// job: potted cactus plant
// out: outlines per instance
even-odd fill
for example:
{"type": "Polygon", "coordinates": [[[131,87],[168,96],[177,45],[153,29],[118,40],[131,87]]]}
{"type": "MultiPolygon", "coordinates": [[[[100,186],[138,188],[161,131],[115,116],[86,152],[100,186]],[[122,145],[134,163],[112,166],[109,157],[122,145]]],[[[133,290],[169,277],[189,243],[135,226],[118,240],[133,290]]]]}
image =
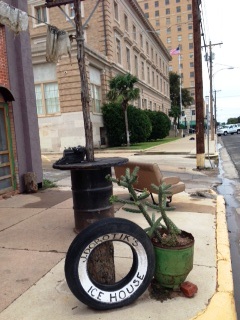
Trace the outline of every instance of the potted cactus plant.
{"type": "Polygon", "coordinates": [[[167,215],[167,211],[171,211],[176,209],[167,205],[167,196],[171,195],[169,189],[171,185],[162,184],[161,186],[152,185],[158,192],[158,204],[153,204],[147,200],[150,194],[147,189],[140,193],[136,192],[133,186],[138,177],[138,172],[139,168],[135,167],[131,174],[129,168],[126,169],[126,174],[119,179],[114,178],[109,175],[106,178],[114,183],[116,183],[120,186],[127,188],[132,200],[121,199],[114,195],[110,197],[110,202],[119,202],[129,206],[122,207],[126,211],[134,213],[141,213],[147,221],[149,225],[149,227],[145,229],[152,242],[154,248],[156,264],[154,277],[161,286],[174,289],[178,289],[185,280],[187,276],[193,267],[194,242],[194,238],[191,234],[179,229],[167,215]],[[153,210],[152,214],[150,214],[150,210],[153,210]]]}

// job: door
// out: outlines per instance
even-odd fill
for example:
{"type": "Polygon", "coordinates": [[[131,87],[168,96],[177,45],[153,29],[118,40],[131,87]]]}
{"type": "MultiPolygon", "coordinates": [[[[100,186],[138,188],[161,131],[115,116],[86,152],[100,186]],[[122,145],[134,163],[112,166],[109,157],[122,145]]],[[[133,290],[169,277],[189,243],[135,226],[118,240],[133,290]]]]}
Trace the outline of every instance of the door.
{"type": "Polygon", "coordinates": [[[9,123],[7,117],[8,112],[8,108],[7,104],[1,103],[0,104],[0,194],[2,194],[12,190],[13,188],[13,181],[11,164],[11,160],[10,143],[11,139],[9,129],[9,123]]]}

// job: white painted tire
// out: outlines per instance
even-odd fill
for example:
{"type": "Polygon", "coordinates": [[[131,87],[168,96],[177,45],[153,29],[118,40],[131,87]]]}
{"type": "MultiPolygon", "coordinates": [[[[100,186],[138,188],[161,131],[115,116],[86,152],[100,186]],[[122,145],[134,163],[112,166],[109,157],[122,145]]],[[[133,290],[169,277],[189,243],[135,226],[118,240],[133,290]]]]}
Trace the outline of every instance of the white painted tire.
{"type": "Polygon", "coordinates": [[[148,287],[153,277],[155,268],[155,257],[153,247],[151,242],[144,230],[134,223],[128,220],[119,218],[107,218],[98,221],[92,224],[76,236],[68,250],[65,262],[65,274],[68,285],[73,294],[82,302],[92,308],[101,310],[112,309],[128,305],[137,299],[148,287]],[[87,268],[87,262],[94,249],[101,243],[108,241],[118,241],[123,242],[131,248],[132,254],[132,265],[127,275],[122,279],[112,285],[103,285],[90,278],[87,268]]]}

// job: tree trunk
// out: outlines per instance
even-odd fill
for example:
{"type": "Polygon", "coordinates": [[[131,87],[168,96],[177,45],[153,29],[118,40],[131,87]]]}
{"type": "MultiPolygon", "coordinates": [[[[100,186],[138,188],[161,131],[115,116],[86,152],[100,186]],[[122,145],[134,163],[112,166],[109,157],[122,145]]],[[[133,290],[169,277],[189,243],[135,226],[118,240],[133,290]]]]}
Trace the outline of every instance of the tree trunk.
{"type": "Polygon", "coordinates": [[[91,118],[90,117],[89,97],[88,80],[85,64],[85,59],[84,38],[84,34],[82,26],[81,11],[81,0],[74,0],[75,19],[76,29],[77,53],[77,57],[80,74],[81,84],[81,95],[82,107],[84,122],[85,133],[86,147],[86,161],[94,161],[93,135],[91,118]]]}
{"type": "Polygon", "coordinates": [[[129,132],[128,121],[127,108],[125,108],[124,111],[125,122],[126,132],[127,145],[129,148],[130,144],[130,137],[129,132]]]}
{"type": "MultiPolygon", "coordinates": [[[[86,144],[86,160],[90,162],[94,160],[93,135],[92,124],[90,116],[89,97],[88,80],[85,63],[84,36],[82,25],[81,14],[81,0],[74,0],[74,5],[76,30],[77,52],[77,57],[80,74],[81,84],[81,93],[82,109],[83,113],[85,134],[86,144]]],[[[88,266],[91,277],[97,282],[107,284],[111,284],[115,282],[115,270],[113,252],[113,244],[110,242],[106,242],[106,243],[99,245],[94,251],[91,256],[89,266],[88,266]]]]}

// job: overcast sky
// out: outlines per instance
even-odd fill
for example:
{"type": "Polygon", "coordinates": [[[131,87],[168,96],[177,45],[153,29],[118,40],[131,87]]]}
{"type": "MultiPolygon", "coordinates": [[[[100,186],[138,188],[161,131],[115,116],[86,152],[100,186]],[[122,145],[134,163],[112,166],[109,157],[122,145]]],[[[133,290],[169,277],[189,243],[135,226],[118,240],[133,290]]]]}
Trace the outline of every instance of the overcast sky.
{"type": "MultiPolygon", "coordinates": [[[[212,50],[215,55],[215,59],[213,61],[213,90],[216,90],[217,114],[217,120],[220,122],[226,122],[228,118],[240,116],[240,52],[239,33],[240,7],[240,0],[202,0],[203,10],[203,17],[204,33],[206,44],[209,44],[209,40],[213,44],[224,43],[221,45],[212,46],[212,50]],[[227,69],[233,67],[235,69],[227,69]]],[[[207,68],[207,64],[204,60],[204,50],[203,53],[203,78],[204,96],[209,96],[210,89],[207,68]]]]}

